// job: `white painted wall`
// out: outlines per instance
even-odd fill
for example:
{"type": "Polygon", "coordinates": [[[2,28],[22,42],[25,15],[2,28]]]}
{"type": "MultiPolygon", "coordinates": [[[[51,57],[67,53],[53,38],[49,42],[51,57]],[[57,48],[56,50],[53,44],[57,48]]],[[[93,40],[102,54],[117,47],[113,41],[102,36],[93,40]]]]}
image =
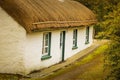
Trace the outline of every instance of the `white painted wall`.
{"type": "Polygon", "coordinates": [[[60,60],[60,55],[61,57],[60,52],[59,42],[60,32],[58,31],[52,31],[51,42],[52,43],[51,46],[51,54],[52,58],[45,60],[41,61],[42,53],[42,48],[43,36],[43,32],[32,33],[32,34],[27,35],[26,46],[25,62],[26,67],[26,70],[27,68],[26,73],[32,72],[30,71],[38,70],[43,68],[48,67],[54,64],[59,62],[60,60]]]}
{"type": "Polygon", "coordinates": [[[76,28],[77,30],[78,28],[78,33],[77,44],[78,48],[73,50],[72,49],[73,43],[72,45],[73,41],[72,38],[73,40],[73,29],[68,29],[66,35],[66,42],[65,46],[66,44],[65,51],[66,55],[65,53],[65,59],[66,59],[74,55],[84,49],[88,47],[92,44],[92,39],[93,41],[92,36],[93,31],[92,33],[93,29],[93,28],[91,25],[90,30],[90,39],[89,37],[90,41],[89,39],[90,43],[89,44],[85,44],[85,40],[86,36],[85,38],[86,34],[86,27],[76,28]]]}
{"type": "Polygon", "coordinates": [[[24,42],[26,34],[26,32],[23,27],[22,27],[14,20],[0,7],[0,73],[15,73],[24,74],[25,67],[24,66],[24,42]]]}
{"type": "Polygon", "coordinates": [[[42,33],[31,33],[33,34],[28,34],[26,40],[25,44],[26,42],[25,52],[25,61],[26,73],[28,73],[32,70],[36,70],[40,68],[39,66],[40,64],[42,49],[42,37],[43,39],[42,33]]]}
{"type": "Polygon", "coordinates": [[[26,73],[30,73],[31,71],[38,70],[43,68],[48,67],[52,65],[60,62],[61,61],[61,57],[62,55],[60,51],[60,32],[62,31],[66,31],[66,37],[65,46],[66,44],[65,49],[65,60],[79,52],[84,49],[88,47],[92,44],[92,38],[91,34],[92,36],[93,27],[90,27],[90,42],[89,44],[85,44],[86,27],[80,27],[82,28],[77,28],[78,30],[78,48],[74,50],[72,50],[73,36],[73,29],[59,30],[53,31],[49,31],[47,32],[52,32],[51,41],[51,54],[52,58],[44,60],[41,61],[42,53],[42,49],[43,33],[45,32],[40,32],[34,33],[27,35],[26,46],[25,62],[26,68],[26,70],[27,68],[26,73]]]}

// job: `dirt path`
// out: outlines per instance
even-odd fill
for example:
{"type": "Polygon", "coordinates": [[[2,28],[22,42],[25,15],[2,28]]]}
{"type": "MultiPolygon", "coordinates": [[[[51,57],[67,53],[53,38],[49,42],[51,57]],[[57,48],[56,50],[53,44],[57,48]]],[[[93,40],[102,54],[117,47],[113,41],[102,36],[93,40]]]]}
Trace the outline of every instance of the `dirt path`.
{"type": "Polygon", "coordinates": [[[102,61],[100,56],[103,56],[101,55],[97,55],[93,60],[83,65],[79,66],[76,67],[65,73],[52,78],[53,79],[47,79],[50,80],[81,80],[83,79],[79,79],[78,76],[89,70],[93,67],[98,66],[102,66],[101,61],[102,61]]]}

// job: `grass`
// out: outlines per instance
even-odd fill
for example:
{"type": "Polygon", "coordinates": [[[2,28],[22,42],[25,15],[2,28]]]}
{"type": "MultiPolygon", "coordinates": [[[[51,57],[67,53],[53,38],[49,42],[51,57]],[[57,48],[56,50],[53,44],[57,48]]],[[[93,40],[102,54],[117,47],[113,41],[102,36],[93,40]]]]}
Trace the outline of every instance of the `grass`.
{"type": "Polygon", "coordinates": [[[9,74],[0,74],[0,80],[20,80],[18,79],[22,76],[17,75],[9,74]]]}
{"type": "Polygon", "coordinates": [[[89,64],[88,63],[93,61],[96,60],[96,61],[95,65],[91,66],[87,68],[86,69],[83,73],[76,76],[74,77],[77,77],[73,80],[102,80],[103,79],[105,75],[103,71],[104,60],[103,62],[104,57],[103,53],[105,52],[108,47],[108,46],[109,45],[105,44],[101,46],[94,51],[90,54],[86,56],[82,59],[81,60],[76,62],[70,66],[67,67],[58,71],[53,74],[51,74],[51,75],[44,78],[34,79],[29,79],[32,80],[51,80],[55,77],[70,71],[74,68],[79,67],[77,66],[81,66],[85,64],[89,64]]]}
{"type": "Polygon", "coordinates": [[[103,45],[98,48],[93,52],[86,57],[81,60],[82,61],[75,63],[79,65],[84,64],[91,61],[93,59],[98,55],[104,53],[105,51],[108,47],[108,45],[106,44],[104,45],[103,45]]]}
{"type": "Polygon", "coordinates": [[[85,72],[82,72],[84,73],[77,75],[79,76],[76,76],[77,79],[88,80],[103,80],[103,79],[105,75],[102,74],[104,74],[103,69],[104,71],[103,64],[104,64],[103,59],[103,55],[99,55],[98,57],[97,55],[97,61],[95,62],[98,62],[94,64],[96,65],[93,65],[88,68],[86,68],[85,72]]]}
{"type": "Polygon", "coordinates": [[[103,62],[104,58],[104,54],[108,47],[108,45],[104,44],[106,45],[104,45],[100,47],[91,54],[89,55],[83,59],[82,59],[80,63],[78,62],[79,65],[85,64],[89,62],[93,61],[97,62],[92,66],[91,65],[88,69],[87,67],[86,69],[83,73],[78,75],[79,76],[76,76],[77,79],[86,80],[103,80],[106,75],[104,72],[104,60],[103,62]]]}

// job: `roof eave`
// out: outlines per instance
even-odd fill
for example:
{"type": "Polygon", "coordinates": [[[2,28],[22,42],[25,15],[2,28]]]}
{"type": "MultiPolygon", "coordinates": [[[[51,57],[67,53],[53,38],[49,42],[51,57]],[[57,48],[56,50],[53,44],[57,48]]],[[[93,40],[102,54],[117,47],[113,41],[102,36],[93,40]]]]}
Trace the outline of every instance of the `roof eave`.
{"type": "Polygon", "coordinates": [[[64,29],[69,28],[73,28],[77,27],[86,26],[92,25],[98,22],[96,21],[98,20],[87,20],[85,21],[51,21],[41,22],[33,23],[33,29],[32,27],[31,32],[44,31],[45,31],[48,30],[46,31],[51,30],[64,29]]]}

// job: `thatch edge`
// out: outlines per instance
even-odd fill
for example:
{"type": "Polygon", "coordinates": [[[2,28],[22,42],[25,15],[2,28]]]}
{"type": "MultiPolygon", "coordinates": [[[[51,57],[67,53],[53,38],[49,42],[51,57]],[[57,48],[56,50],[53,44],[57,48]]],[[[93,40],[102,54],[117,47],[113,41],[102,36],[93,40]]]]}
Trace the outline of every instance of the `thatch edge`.
{"type": "Polygon", "coordinates": [[[93,24],[97,23],[97,20],[88,20],[84,21],[51,21],[41,22],[33,23],[34,28],[32,28],[31,32],[33,32],[46,31],[56,30],[63,29],[72,28],[76,28],[88,26],[95,25],[93,24]]]}

